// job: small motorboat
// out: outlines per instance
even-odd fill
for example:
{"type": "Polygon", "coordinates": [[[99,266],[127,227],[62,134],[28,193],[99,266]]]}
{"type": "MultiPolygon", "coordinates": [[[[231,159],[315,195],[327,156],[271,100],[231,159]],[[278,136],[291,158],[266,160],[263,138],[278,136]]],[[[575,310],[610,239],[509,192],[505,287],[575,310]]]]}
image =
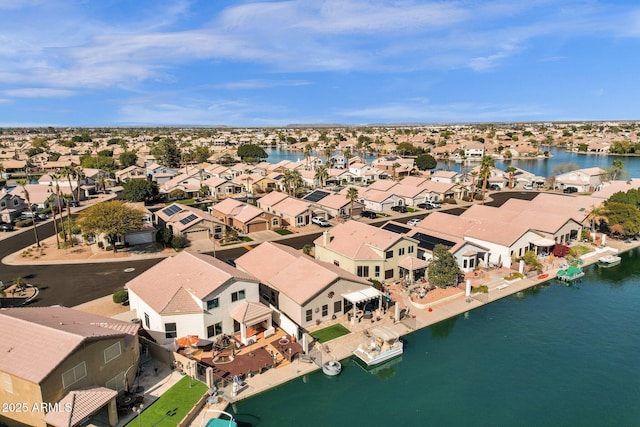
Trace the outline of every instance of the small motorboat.
{"type": "Polygon", "coordinates": [[[607,256],[600,257],[598,260],[598,265],[605,268],[612,267],[617,265],[621,263],[621,257],[616,255],[605,255],[607,256]]]}
{"type": "Polygon", "coordinates": [[[369,366],[373,366],[403,354],[403,343],[400,339],[399,334],[387,327],[381,326],[365,331],[369,342],[360,344],[353,354],[369,366]]]}
{"type": "Polygon", "coordinates": [[[203,413],[201,423],[201,427],[237,427],[237,423],[231,414],[221,410],[212,409],[208,409],[203,413]],[[215,416],[209,417],[209,413],[215,413],[215,416]],[[224,414],[225,418],[222,417],[224,414]]]}
{"type": "Polygon", "coordinates": [[[342,367],[340,362],[336,360],[330,360],[324,363],[323,363],[322,367],[323,373],[329,376],[335,376],[339,374],[340,374],[342,367]]]}

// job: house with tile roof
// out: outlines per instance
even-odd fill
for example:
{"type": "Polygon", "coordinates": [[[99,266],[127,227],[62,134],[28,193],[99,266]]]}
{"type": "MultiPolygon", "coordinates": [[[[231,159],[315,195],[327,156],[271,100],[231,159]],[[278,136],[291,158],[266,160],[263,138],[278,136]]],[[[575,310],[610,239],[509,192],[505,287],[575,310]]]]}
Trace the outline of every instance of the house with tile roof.
{"type": "Polygon", "coordinates": [[[262,302],[274,310],[274,321],[287,332],[300,338],[304,328],[328,320],[346,313],[351,307],[351,301],[345,300],[344,295],[361,291],[368,292],[374,299],[380,295],[365,278],[357,276],[333,264],[319,261],[308,256],[293,248],[273,242],[265,242],[235,260],[237,267],[255,276],[260,280],[260,297],[262,302]]]}
{"type": "Polygon", "coordinates": [[[214,238],[221,239],[224,229],[223,223],[208,213],[196,208],[186,205],[174,203],[166,207],[155,212],[155,223],[161,227],[166,227],[170,229],[174,236],[182,236],[192,241],[214,238]]]}
{"type": "Polygon", "coordinates": [[[593,167],[591,168],[584,168],[558,175],[555,177],[554,188],[562,190],[571,187],[577,188],[578,192],[584,193],[596,191],[608,178],[608,174],[606,170],[598,167],[593,167]]]}
{"type": "Polygon", "coordinates": [[[0,309],[0,380],[0,402],[24,405],[29,410],[21,411],[1,411],[0,420],[12,425],[47,426],[78,426],[89,417],[101,411],[113,426],[118,422],[116,395],[134,381],[139,361],[138,324],[120,321],[59,306],[48,307],[29,307],[0,309]],[[50,403],[53,410],[33,411],[34,405],[39,408],[42,403],[50,403]],[[80,396],[75,404],[67,405],[69,397],[80,396]]]}
{"type": "Polygon", "coordinates": [[[265,211],[255,206],[233,199],[227,199],[214,205],[209,208],[211,215],[223,222],[227,226],[236,229],[242,233],[247,234],[252,232],[270,230],[276,230],[281,228],[281,222],[280,217],[265,211]]]}
{"type": "Polygon", "coordinates": [[[405,258],[418,256],[418,242],[411,238],[367,224],[350,220],[324,232],[321,236],[314,241],[316,259],[325,262],[333,264],[359,277],[381,281],[401,278],[400,264],[405,258]]]}
{"type": "Polygon", "coordinates": [[[315,215],[313,208],[309,202],[295,198],[279,192],[274,191],[262,197],[257,202],[258,207],[265,211],[281,218],[281,226],[303,227],[311,223],[311,218],[315,215]]]}
{"type": "Polygon", "coordinates": [[[267,329],[271,327],[272,318],[270,308],[259,305],[259,281],[253,276],[211,256],[184,251],[172,257],[165,259],[126,284],[129,294],[130,307],[142,321],[142,325],[149,334],[160,343],[170,344],[177,338],[189,335],[194,335],[206,339],[213,339],[222,334],[232,335],[241,332],[244,345],[252,337],[246,335],[248,327],[267,329]]]}

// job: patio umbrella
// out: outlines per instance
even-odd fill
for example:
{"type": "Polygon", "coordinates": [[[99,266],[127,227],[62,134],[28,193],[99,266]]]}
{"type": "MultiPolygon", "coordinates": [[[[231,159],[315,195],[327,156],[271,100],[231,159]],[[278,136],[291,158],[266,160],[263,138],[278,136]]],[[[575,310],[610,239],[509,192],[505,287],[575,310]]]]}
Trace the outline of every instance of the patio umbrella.
{"type": "Polygon", "coordinates": [[[177,345],[180,347],[187,347],[196,346],[200,338],[196,335],[186,335],[188,336],[182,337],[177,339],[177,345]]]}

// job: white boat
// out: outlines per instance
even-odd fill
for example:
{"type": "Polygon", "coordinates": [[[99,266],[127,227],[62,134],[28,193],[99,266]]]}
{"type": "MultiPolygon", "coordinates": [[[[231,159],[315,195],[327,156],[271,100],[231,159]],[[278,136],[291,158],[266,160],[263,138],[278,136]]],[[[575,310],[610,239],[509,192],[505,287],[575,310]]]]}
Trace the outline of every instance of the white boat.
{"type": "Polygon", "coordinates": [[[616,255],[605,255],[607,256],[600,257],[598,260],[598,265],[606,268],[615,266],[621,263],[621,257],[616,255]]]}
{"type": "Polygon", "coordinates": [[[340,362],[336,360],[330,360],[324,363],[323,363],[322,367],[323,373],[330,376],[334,376],[338,375],[341,371],[342,367],[340,362]]]}
{"type": "Polygon", "coordinates": [[[203,413],[201,423],[201,427],[237,427],[237,423],[231,414],[221,410],[212,409],[208,409],[203,413]],[[208,413],[215,413],[215,416],[209,416],[208,413]],[[227,418],[222,418],[221,415],[223,415],[227,418]],[[207,417],[207,419],[204,418],[207,417]]]}
{"type": "Polygon", "coordinates": [[[368,336],[368,341],[359,345],[353,354],[369,366],[376,365],[395,357],[403,354],[403,343],[400,339],[400,336],[394,331],[386,327],[381,326],[372,328],[364,333],[368,336]]]}

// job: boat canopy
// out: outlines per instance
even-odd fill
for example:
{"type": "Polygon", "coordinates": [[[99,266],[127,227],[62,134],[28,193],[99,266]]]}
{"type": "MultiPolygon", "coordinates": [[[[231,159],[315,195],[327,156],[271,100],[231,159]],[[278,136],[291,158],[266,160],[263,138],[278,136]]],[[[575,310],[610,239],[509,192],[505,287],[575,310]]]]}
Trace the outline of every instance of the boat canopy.
{"type": "Polygon", "coordinates": [[[372,300],[376,298],[380,298],[384,295],[382,294],[383,293],[372,287],[368,287],[370,288],[365,288],[359,291],[352,292],[344,294],[341,294],[343,298],[349,301],[353,304],[356,304],[372,300]]]}
{"type": "Polygon", "coordinates": [[[383,326],[378,326],[380,327],[375,327],[368,330],[369,334],[374,337],[379,338],[385,341],[392,341],[400,339],[400,335],[391,329],[383,326]]]}

